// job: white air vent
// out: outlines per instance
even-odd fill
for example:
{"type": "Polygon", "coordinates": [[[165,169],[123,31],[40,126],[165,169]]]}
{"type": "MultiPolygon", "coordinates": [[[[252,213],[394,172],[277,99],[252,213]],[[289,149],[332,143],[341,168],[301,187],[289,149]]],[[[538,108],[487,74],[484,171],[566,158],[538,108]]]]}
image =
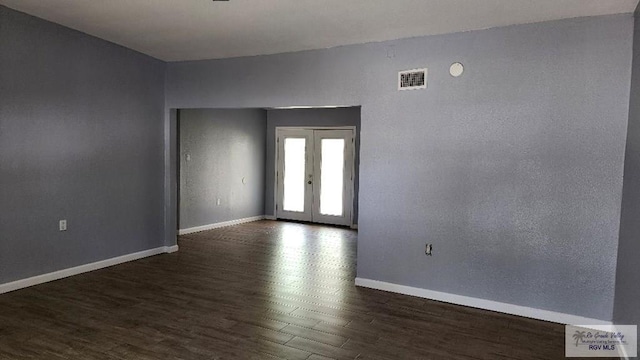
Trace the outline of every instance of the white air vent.
{"type": "Polygon", "coordinates": [[[417,69],[402,71],[398,72],[398,90],[402,90],[427,89],[427,67],[422,69],[417,69]]]}

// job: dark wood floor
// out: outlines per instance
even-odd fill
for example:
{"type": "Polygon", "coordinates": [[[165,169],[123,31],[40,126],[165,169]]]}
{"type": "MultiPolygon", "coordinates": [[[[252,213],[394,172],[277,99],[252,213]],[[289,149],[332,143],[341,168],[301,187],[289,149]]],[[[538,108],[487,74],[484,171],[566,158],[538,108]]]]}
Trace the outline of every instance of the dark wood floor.
{"type": "Polygon", "coordinates": [[[354,287],[357,233],[347,229],[268,221],[262,221],[179,237],[179,253],[156,256],[6,294],[0,296],[0,359],[310,359],[556,359],[564,359],[563,325],[554,324],[378,291],[354,287]]]}

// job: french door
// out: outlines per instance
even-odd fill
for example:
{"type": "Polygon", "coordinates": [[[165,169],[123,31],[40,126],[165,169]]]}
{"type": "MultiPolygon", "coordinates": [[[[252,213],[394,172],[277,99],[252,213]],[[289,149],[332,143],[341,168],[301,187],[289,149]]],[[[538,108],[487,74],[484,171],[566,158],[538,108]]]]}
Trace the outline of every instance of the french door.
{"type": "Polygon", "coordinates": [[[353,192],[354,144],[354,130],[300,129],[287,129],[277,128],[277,187],[276,218],[340,225],[352,225],[353,192]]]}

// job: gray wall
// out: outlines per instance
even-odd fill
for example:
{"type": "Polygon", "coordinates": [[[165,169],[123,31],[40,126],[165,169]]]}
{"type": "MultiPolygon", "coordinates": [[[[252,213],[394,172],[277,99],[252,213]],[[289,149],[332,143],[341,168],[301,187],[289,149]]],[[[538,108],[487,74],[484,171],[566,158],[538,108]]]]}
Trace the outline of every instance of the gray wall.
{"type": "Polygon", "coordinates": [[[192,109],[194,110],[179,110],[180,156],[179,228],[183,229],[250,217],[264,215],[265,173],[265,150],[267,115],[265,110],[255,110],[249,109],[237,110],[192,109]],[[221,205],[216,205],[219,198],[221,205]],[[187,162],[187,154],[191,158],[187,162]]]}
{"type": "MultiPolygon", "coordinates": [[[[357,276],[383,281],[606,320],[612,320],[624,153],[629,102],[633,19],[631,14],[566,20],[287,54],[209,61],[171,63],[167,65],[166,124],[170,132],[169,109],[204,107],[278,107],[298,105],[362,105],[358,257],[357,276]],[[428,90],[397,92],[397,70],[429,67],[428,90]],[[456,60],[466,64],[466,72],[461,78],[451,78],[447,67],[456,60]],[[423,251],[425,242],[435,243],[435,256],[426,258],[423,251]]],[[[167,196],[169,207],[175,206],[167,196]]]]}
{"type": "Polygon", "coordinates": [[[338,126],[356,126],[355,151],[356,151],[355,162],[354,187],[354,224],[357,224],[358,214],[359,167],[360,127],[360,107],[349,107],[347,108],[338,108],[292,109],[273,109],[267,111],[267,129],[266,168],[265,211],[265,215],[274,215],[274,193],[275,171],[275,128],[281,126],[333,127],[338,126]]]}
{"type": "Polygon", "coordinates": [[[105,41],[0,6],[0,283],[6,282],[147,249],[163,246],[163,145],[164,63],[105,41]],[[68,232],[58,232],[59,219],[68,219],[68,232]]]}
{"type": "Polygon", "coordinates": [[[640,103],[640,20],[638,12],[636,12],[633,51],[633,62],[629,117],[625,158],[623,195],[618,254],[614,321],[619,324],[640,324],[640,239],[640,103]]]}

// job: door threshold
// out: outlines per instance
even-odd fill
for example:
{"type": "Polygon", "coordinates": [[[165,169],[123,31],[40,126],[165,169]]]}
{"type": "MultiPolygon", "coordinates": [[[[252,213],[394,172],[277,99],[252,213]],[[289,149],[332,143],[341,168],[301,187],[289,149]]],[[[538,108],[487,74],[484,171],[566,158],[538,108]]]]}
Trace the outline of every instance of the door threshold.
{"type": "Polygon", "coordinates": [[[344,225],[328,224],[316,222],[303,221],[297,220],[293,220],[277,218],[273,217],[272,220],[276,221],[292,223],[304,225],[317,226],[326,226],[340,228],[345,229],[350,229],[357,230],[357,224],[353,225],[344,225]]]}

